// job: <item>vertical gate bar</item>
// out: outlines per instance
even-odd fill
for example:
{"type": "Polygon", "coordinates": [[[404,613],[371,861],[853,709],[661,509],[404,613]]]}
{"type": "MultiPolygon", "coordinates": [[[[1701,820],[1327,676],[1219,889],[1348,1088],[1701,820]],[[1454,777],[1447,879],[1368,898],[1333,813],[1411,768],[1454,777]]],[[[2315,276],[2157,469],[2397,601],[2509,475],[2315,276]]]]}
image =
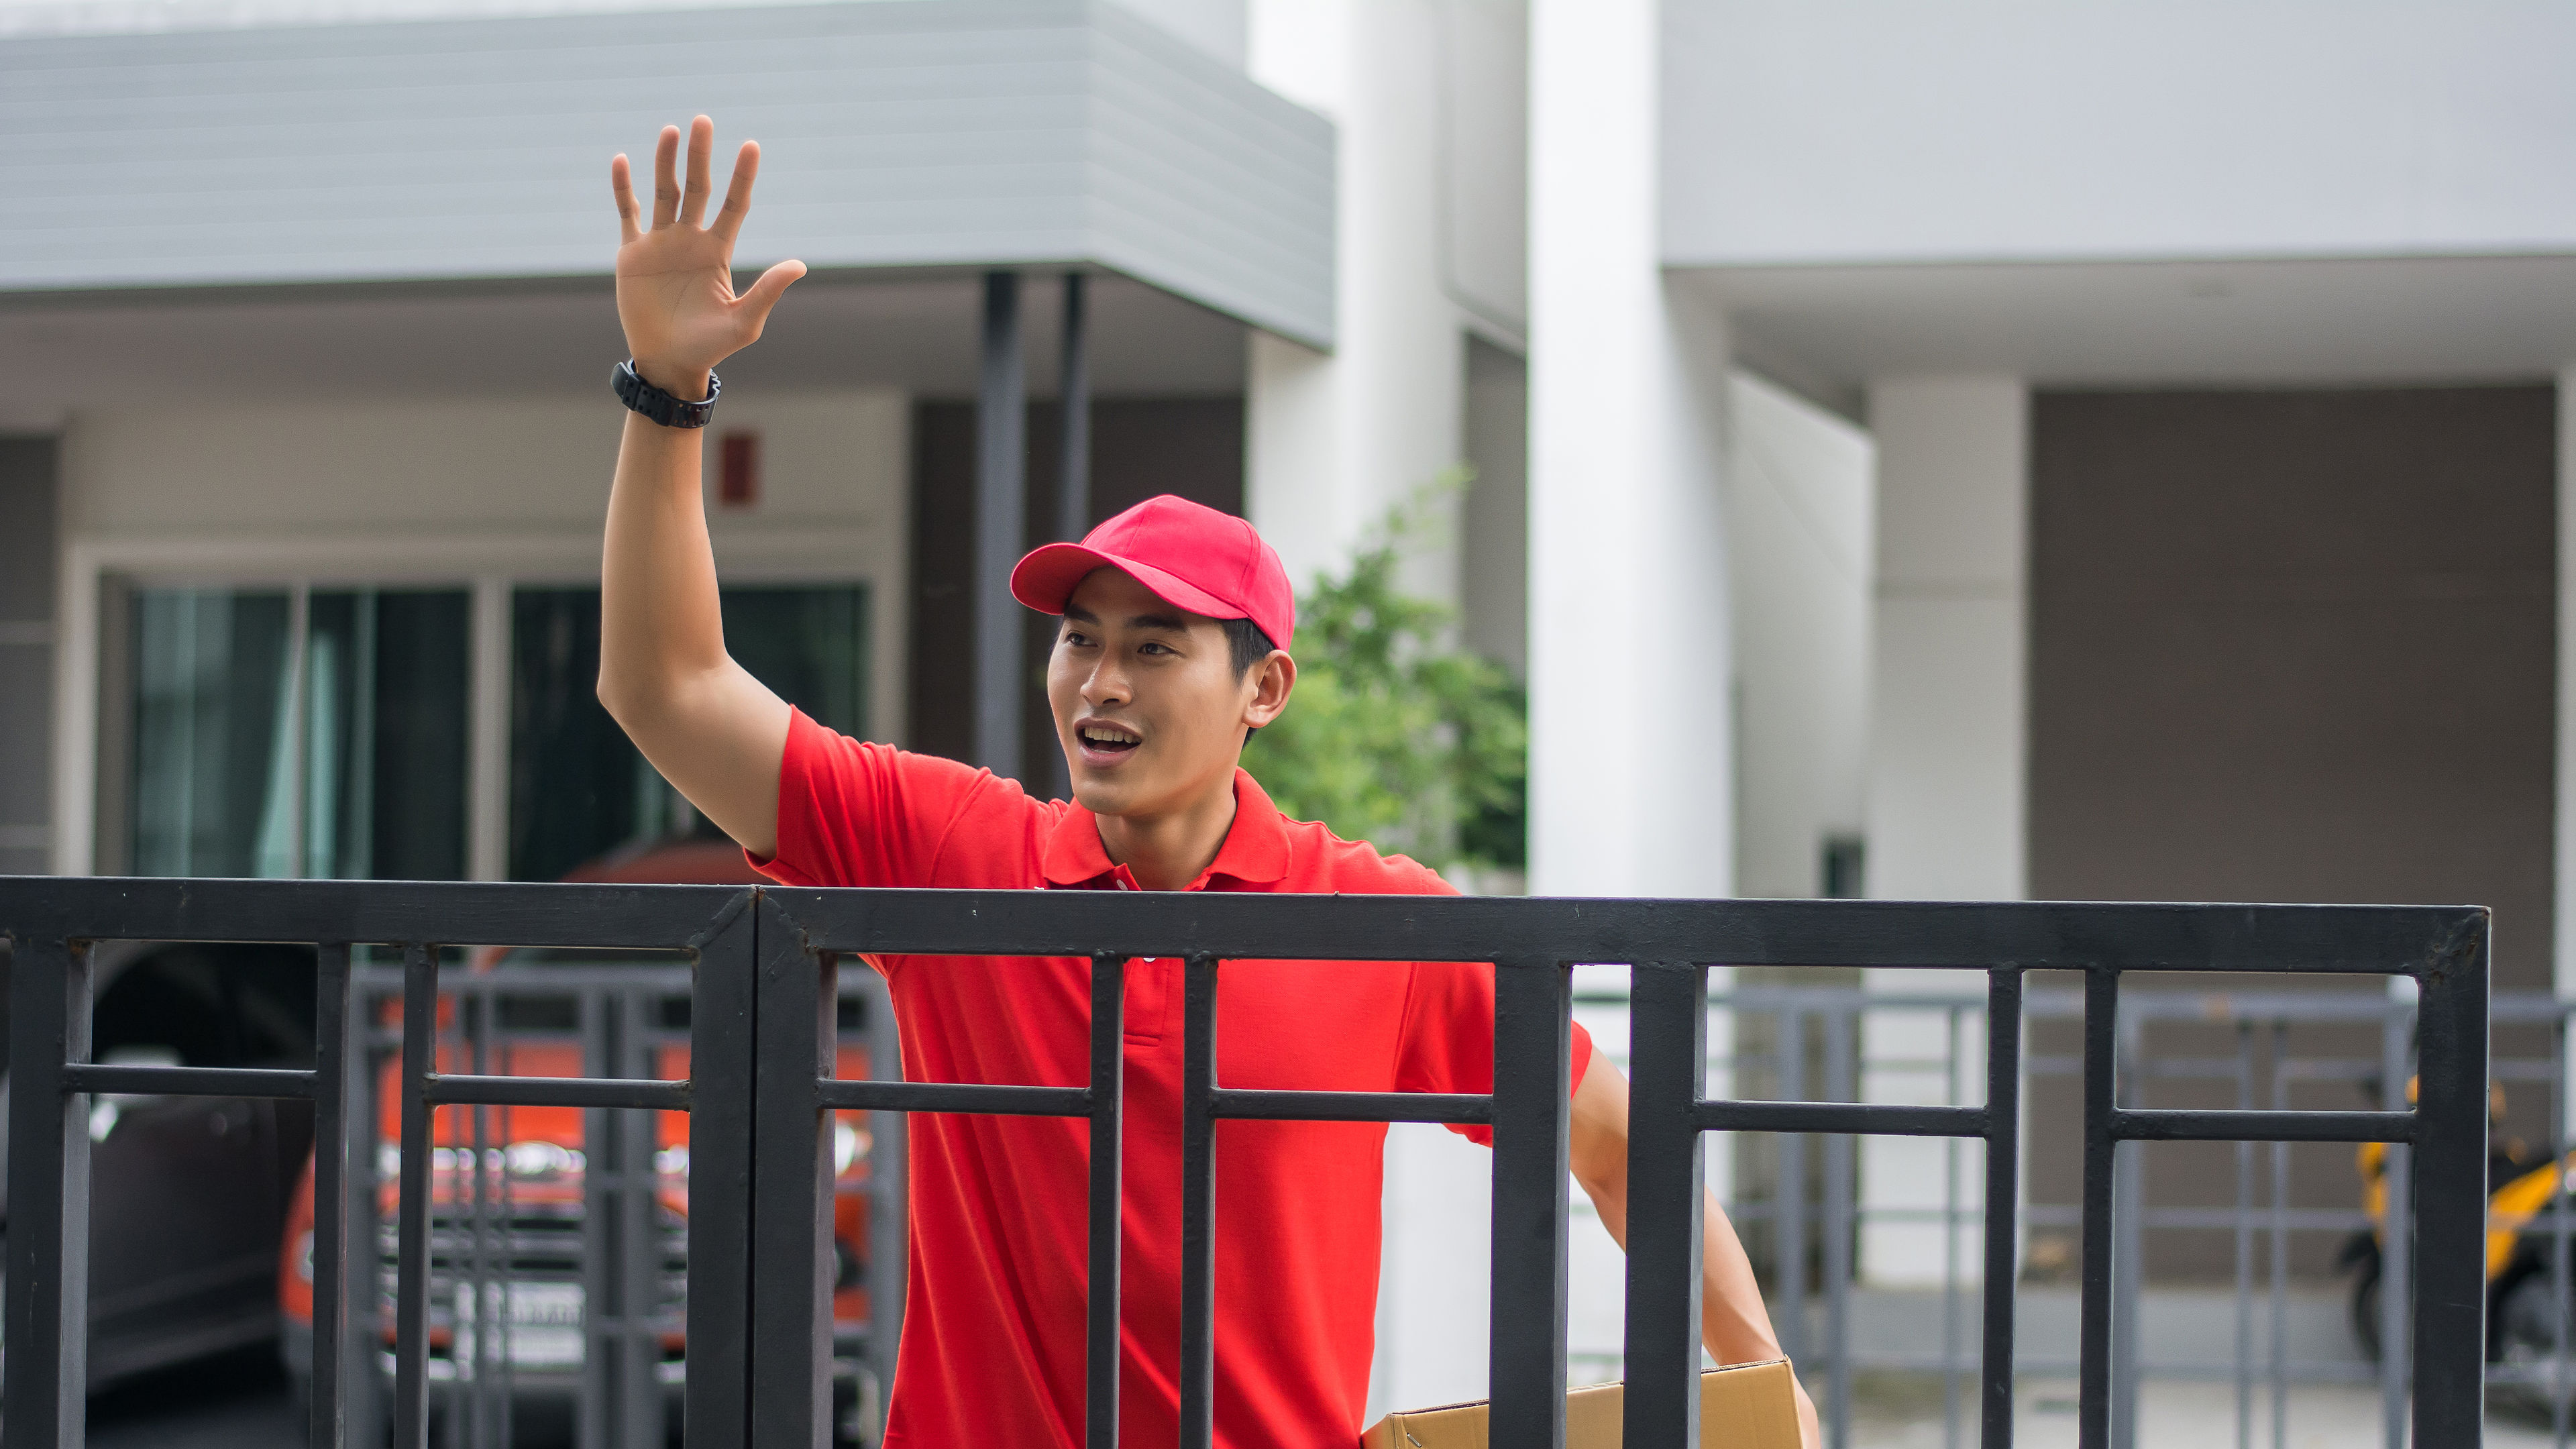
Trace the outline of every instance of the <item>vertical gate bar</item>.
{"type": "MultiPolygon", "coordinates": [[[[1116,1449],[1119,1411],[1120,1335],[1120,1252],[1123,1228],[1121,1175],[1124,1048],[1124,956],[1103,953],[1092,957],[1088,1239],[1086,1359],[1086,1449],[1116,1449]]],[[[1068,326],[1079,314],[1079,277],[1068,276],[1068,326]]],[[[1073,390],[1068,383],[1067,406],[1072,406],[1073,390]]]]}
{"type": "Polygon", "coordinates": [[[2013,1434],[2013,1397],[2016,1344],[2015,1291],[2018,1267],[2019,1131],[2024,973],[2018,968],[1995,968],[1988,972],[1986,1125],[1985,1144],[1983,1307],[1980,1407],[1980,1449],[2011,1449],[2013,1434]]]}
{"type": "Polygon", "coordinates": [[[313,1117],[314,1171],[312,1187],[313,1229],[309,1444],[312,1449],[341,1449],[345,1436],[342,1362],[347,1335],[349,1280],[347,1173],[349,945],[327,942],[317,945],[316,1040],[313,1117]]]}
{"type": "MultiPolygon", "coordinates": [[[[661,1119],[658,1113],[624,1108],[611,1113],[620,1185],[621,1236],[623,1243],[619,1352],[624,1401],[620,1409],[626,1432],[623,1449],[661,1449],[667,1442],[659,1368],[665,1248],[656,1154],[661,1119]]],[[[651,989],[641,983],[616,987],[610,997],[618,1024],[618,1077],[649,1079],[659,1076],[647,1007],[651,989]]]]}
{"type": "MultiPolygon", "coordinates": [[[[2253,1380],[2252,1375],[2253,1143],[2241,1141],[2233,1145],[2234,1207],[2233,1277],[2235,1301],[2234,1383],[2237,1449],[2252,1449],[2253,1380]]],[[[2253,1109],[2252,1023],[2241,1021],[2237,1025],[2236,1087],[2235,1105],[2238,1110],[2253,1109]]]]}
{"type": "Polygon", "coordinates": [[[2114,1200],[2113,1079],[2117,1049],[2118,972],[2095,967],[2087,971],[2084,1019],[2084,1109],[2079,1424],[2079,1449],[2110,1449],[2113,1303],[2114,1200]]]}
{"type": "Polygon", "coordinates": [[[834,1071],[837,968],[832,955],[807,951],[795,924],[765,892],[759,901],[758,1051],[754,1083],[753,1232],[751,1322],[751,1440],[765,1449],[823,1449],[831,1434],[831,1115],[821,1104],[817,1081],[834,1071]]]}
{"type": "Polygon", "coordinates": [[[2412,1218],[2416,1226],[2413,1313],[2414,1445],[2421,1446],[2475,1445],[2483,1429],[2485,1187],[2491,938],[2483,919],[2475,932],[2445,948],[2419,973],[2417,1142],[2411,1156],[2412,1218]]]}
{"type": "MultiPolygon", "coordinates": [[[[2409,1184],[2414,1169],[2413,1154],[2406,1144],[2388,1144],[2384,1160],[2385,1201],[2380,1308],[2381,1334],[2380,1378],[2383,1444],[2389,1449],[2405,1449],[2409,1370],[2414,1351],[2407,1331],[2410,1287],[2416,1283],[2416,1232],[2410,1211],[2409,1184]]],[[[2381,1073],[2384,1105],[2390,1110],[2405,1110],[2408,1048],[2406,1026],[2393,1003],[2383,1024],[2381,1073]]],[[[2480,1111],[2480,1162],[2484,1162],[2484,1111],[2480,1111]]],[[[2483,1243],[2480,1239],[2481,1281],[2483,1285],[2483,1243]]]]}
{"type": "Polygon", "coordinates": [[[1218,962],[1210,956],[1190,956],[1185,966],[1180,1376],[1178,1441],[1182,1449],[1208,1449],[1212,1442],[1214,1121],[1211,1094],[1216,1084],[1216,1007],[1218,962]]]}
{"type": "MultiPolygon", "coordinates": [[[[2289,1392],[2287,1306],[2289,1143],[2271,1143],[2270,1166],[2269,1300],[2270,1316],[2270,1341],[2267,1359],[2270,1381],[2273,1449],[2287,1449],[2288,1396],[2289,1392]]],[[[2271,1107],[2275,1110],[2288,1110],[2288,1077],[2283,1066],[2287,1048],[2287,1020],[2275,1019],[2270,1031],[2270,1059],[2272,1071],[2271,1107]]]]}
{"type": "Polygon", "coordinates": [[[10,982],[12,1087],[9,1110],[8,1200],[14,1207],[7,1237],[5,1418],[11,1447],[77,1449],[85,1442],[89,1188],[88,1137],[79,1095],[65,1091],[63,1066],[89,1056],[89,948],[86,942],[21,938],[16,941],[10,982]]]}
{"type": "MultiPolygon", "coordinates": [[[[467,1122],[466,1151],[460,1154],[466,1198],[461,1215],[451,1199],[451,1212],[470,1240],[470,1264],[462,1274],[472,1329],[472,1354],[463,1353],[463,1325],[450,1356],[457,1372],[450,1415],[463,1420],[465,1442],[473,1449],[508,1449],[500,1437],[494,1387],[507,1353],[506,1274],[496,1272],[491,1201],[495,1175],[490,1168],[490,1106],[479,1103],[463,1109],[467,1122]]],[[[483,983],[470,982],[455,992],[463,1070],[480,1076],[489,1072],[488,1047],[495,998],[483,983]]]]}
{"type": "MultiPolygon", "coordinates": [[[[1493,1449],[1563,1449],[1567,1335],[1571,992],[1569,967],[1553,961],[1496,962],[1489,1374],[1493,1449]]],[[[1693,1030],[1705,1034],[1703,996],[1694,996],[1693,1030]]],[[[1693,1052],[1694,1070],[1705,1072],[1704,1052],[1693,1052]]]]}
{"type": "MultiPolygon", "coordinates": [[[[1943,1393],[1943,1442],[1946,1449],[1957,1449],[1959,1429],[1957,1401],[1960,1375],[1958,1304],[1960,1275],[1959,1210],[1962,1142],[1958,1137],[1944,1139],[1944,1187],[1941,1226],[1943,1241],[1942,1344],[1941,1354],[1943,1393]]],[[[1962,1011],[1954,1005],[1945,1012],[1945,1077],[1944,1104],[1956,1107],[1962,1104],[1961,1056],[1962,1011]]]]}
{"type": "Polygon", "coordinates": [[[416,942],[404,944],[403,1040],[398,1074],[401,1130],[398,1201],[395,1406],[391,1442],[395,1449],[419,1449],[425,1442],[428,1409],[426,1374],[429,1297],[432,1118],[425,1092],[427,1076],[436,1069],[437,955],[435,946],[416,942]]]}
{"type": "MultiPolygon", "coordinates": [[[[881,1434],[894,1380],[904,1314],[907,1271],[907,1114],[878,1110],[870,1114],[868,1284],[870,1314],[868,1335],[870,1362],[876,1378],[877,1420],[871,1431],[881,1434]]],[[[870,969],[858,975],[867,1000],[867,1045],[871,1076],[885,1080],[902,1080],[900,1039],[890,991],[881,975],[870,969]]]]}
{"type": "Polygon", "coordinates": [[[2552,1302],[2562,1306],[2552,1317],[2552,1442],[2555,1449],[2567,1449],[2570,1431],[2568,1311],[2571,1289],[2569,1262],[2570,1228],[2564,1163],[2569,1127],[2567,1110],[2568,1040],[2566,1009],[2562,1005],[2551,1020],[2551,1135],[2552,1152],[2559,1155],[2560,1184],[2551,1196],[2550,1215],[2552,1243],[2552,1302]]]}
{"type": "MultiPolygon", "coordinates": [[[[1784,1351],[1802,1377],[1811,1364],[1806,1286],[1806,1237],[1807,1219],[1805,1135],[1785,1132],[1775,1138],[1778,1168],[1775,1214],[1776,1278],[1784,1351]]],[[[1780,1100],[1801,1101],[1807,1098],[1806,1073],[1805,1012],[1793,1003],[1784,1003],[1777,1014],[1780,1030],[1780,1100]]]]}
{"type": "Polygon", "coordinates": [[[692,1449],[743,1449],[748,1437],[753,1118],[754,1030],[758,980],[759,913],[748,890],[728,904],[694,944],[690,1022],[691,1144],[686,1367],[683,1440],[692,1449]]]}
{"type": "Polygon", "coordinates": [[[1700,1442],[1698,1375],[1701,1354],[1703,1213],[1700,1206],[1704,1144],[1694,1107],[1704,1093],[1706,1046],[1706,970],[1691,963],[1637,963],[1631,967],[1630,1094],[1627,1202],[1624,1442],[1639,1445],[1694,1445],[1700,1442]]]}
{"type": "MultiPolygon", "coordinates": [[[[612,1152],[608,1149],[612,1114],[607,1108],[593,1108],[582,1111],[584,1155],[583,1214],[580,1227],[584,1354],[580,1367],[578,1438],[579,1449],[620,1449],[619,1410],[611,1381],[618,1306],[609,1231],[616,1195],[612,1152]]],[[[576,995],[585,1076],[604,1077],[615,1074],[610,1041],[609,1002],[601,990],[587,988],[576,995]]]]}
{"type": "MultiPolygon", "coordinates": [[[[2113,1449],[2136,1449],[2142,1335],[2140,1331],[2143,1249],[2143,1166],[2147,1143],[2133,1143],[2112,1148],[2112,1174],[2114,1189],[2112,1268],[2112,1395],[2111,1440],[2113,1449]]],[[[2118,1026],[2112,1072],[2114,1104],[2131,1107],[2141,1105],[2142,1024],[2132,1012],[2118,1026]]]]}
{"type": "Polygon", "coordinates": [[[354,968],[343,1091],[350,1106],[344,1117],[345,1171],[344,1205],[348,1245],[362,1267],[355,1269],[343,1307],[346,1323],[343,1339],[342,1423],[358,1425],[365,1443],[373,1449],[386,1422],[384,1411],[382,1306],[385,1301],[385,1259],[379,1221],[379,1192],[383,1184],[380,1076],[388,1057],[378,1019],[383,994],[357,982],[354,968]]]}
{"type": "MultiPolygon", "coordinates": [[[[1849,1302],[1852,1252],[1855,1138],[1844,1132],[1824,1138],[1825,1166],[1823,1267],[1827,1299],[1828,1443],[1838,1449],[1849,1443],[1851,1386],[1849,1339],[1849,1302]]],[[[1855,1101],[1854,1022],[1850,1009],[1837,1006],[1826,1015],[1826,1096],[1837,1102],[1855,1101]]]]}

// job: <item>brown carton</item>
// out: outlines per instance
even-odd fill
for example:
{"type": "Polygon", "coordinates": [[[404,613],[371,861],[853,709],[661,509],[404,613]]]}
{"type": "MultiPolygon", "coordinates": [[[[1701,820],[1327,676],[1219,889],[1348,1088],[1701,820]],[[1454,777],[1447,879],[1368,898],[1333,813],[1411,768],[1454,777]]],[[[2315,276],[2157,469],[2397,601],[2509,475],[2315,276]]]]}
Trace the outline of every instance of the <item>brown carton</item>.
{"type": "MultiPolygon", "coordinates": [[[[1710,1369],[1702,1374],[1701,1449],[1801,1449],[1790,1367],[1785,1359],[1710,1369]]],[[[1390,1414],[1371,1427],[1363,1437],[1363,1449],[1487,1449],[1488,1405],[1481,1401],[1390,1414]]],[[[1567,1400],[1565,1449],[1622,1449],[1622,1385],[1613,1383],[1571,1390],[1567,1400]]]]}

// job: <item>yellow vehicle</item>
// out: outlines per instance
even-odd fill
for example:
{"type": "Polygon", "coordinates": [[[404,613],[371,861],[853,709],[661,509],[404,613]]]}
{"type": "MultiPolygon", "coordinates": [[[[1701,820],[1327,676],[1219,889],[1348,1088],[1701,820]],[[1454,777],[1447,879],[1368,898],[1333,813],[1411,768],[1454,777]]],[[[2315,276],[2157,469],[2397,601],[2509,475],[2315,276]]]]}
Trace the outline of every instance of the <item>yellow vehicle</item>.
{"type": "MultiPolygon", "coordinates": [[[[2519,1365],[2542,1377],[2559,1347],[2561,1303],[2552,1267],[2555,1234],[2545,1216],[2553,1202],[2566,1202],[2570,1186],[2576,1185],[2576,1151],[2563,1158],[2548,1157],[2499,1132],[2505,1108],[2505,1093],[2497,1086],[2490,1099],[2489,1205],[2485,1246],[2485,1270],[2488,1292],[2487,1357],[2490,1363],[2519,1365]]],[[[2385,1143],[2364,1143],[2355,1160],[2363,1185],[2363,1205],[2373,1226],[2346,1242],[2337,1266],[2358,1270],[2350,1300],[2351,1328],[2373,1361],[2380,1356],[2382,1261],[2388,1189],[2385,1143]]],[[[2500,1385],[2503,1394],[2545,1413],[2549,1402],[2543,1383],[2500,1385]]],[[[2576,1322],[2566,1327],[2568,1350],[2576,1356],[2576,1322]]],[[[2570,1221],[2569,1237],[2576,1245],[2576,1221],[2570,1221]]],[[[2410,1080],[2406,1097],[2413,1102],[2416,1085],[2410,1080]]]]}

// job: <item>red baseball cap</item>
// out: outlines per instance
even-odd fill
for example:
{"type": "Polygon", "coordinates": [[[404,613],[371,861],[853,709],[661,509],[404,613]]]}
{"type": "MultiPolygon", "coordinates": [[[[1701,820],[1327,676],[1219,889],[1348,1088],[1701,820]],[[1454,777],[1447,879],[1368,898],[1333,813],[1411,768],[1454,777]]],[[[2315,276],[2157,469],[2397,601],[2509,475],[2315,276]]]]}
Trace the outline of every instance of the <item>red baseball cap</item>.
{"type": "Polygon", "coordinates": [[[1162,600],[1188,612],[1216,619],[1248,618],[1281,650],[1289,649],[1295,626],[1295,601],[1285,570],[1277,555],[1247,520],[1165,493],[1135,505],[1098,526],[1079,543],[1053,543],[1030,552],[1014,567],[1009,584],[1014,598],[1036,611],[1060,616],[1080,581],[1096,568],[1109,567],[1126,572],[1162,600]]]}

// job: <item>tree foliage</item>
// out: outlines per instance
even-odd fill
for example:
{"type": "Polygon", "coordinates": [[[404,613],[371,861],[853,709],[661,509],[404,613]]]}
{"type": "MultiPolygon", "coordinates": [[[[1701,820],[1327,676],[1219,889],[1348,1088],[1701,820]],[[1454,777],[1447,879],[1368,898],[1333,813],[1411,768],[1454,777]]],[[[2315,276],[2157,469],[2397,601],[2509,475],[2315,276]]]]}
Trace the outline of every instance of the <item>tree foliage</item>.
{"type": "Polygon", "coordinates": [[[1338,834],[1434,865],[1520,868],[1525,861],[1527,723],[1524,691],[1498,663],[1454,644],[1454,610],[1402,592],[1397,577],[1409,544],[1420,539],[1434,490],[1394,511],[1343,572],[1322,574],[1298,603],[1297,685],[1285,714],[1250,739],[1243,762],[1290,817],[1323,821],[1338,834]]]}

